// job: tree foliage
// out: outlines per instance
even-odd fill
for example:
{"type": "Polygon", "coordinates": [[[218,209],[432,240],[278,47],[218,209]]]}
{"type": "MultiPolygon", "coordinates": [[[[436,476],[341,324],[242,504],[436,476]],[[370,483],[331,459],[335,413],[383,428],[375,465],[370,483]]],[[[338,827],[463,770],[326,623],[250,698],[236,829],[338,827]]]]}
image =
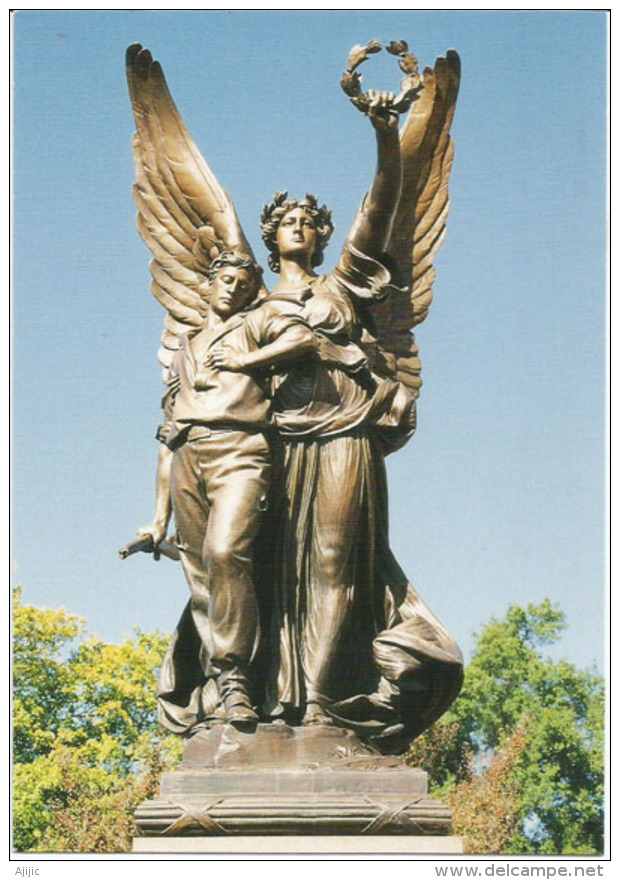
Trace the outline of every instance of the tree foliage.
{"type": "Polygon", "coordinates": [[[407,760],[428,768],[434,787],[454,805],[455,826],[465,838],[465,846],[470,852],[561,854],[597,854],[603,850],[604,750],[604,691],[602,678],[592,670],[581,670],[564,660],[554,662],[542,655],[542,649],[558,640],[565,625],[563,613],[546,601],[541,604],[509,608],[503,620],[492,619],[477,637],[474,655],[466,670],[463,692],[449,712],[435,727],[412,745],[407,760]]]}
{"type": "Polygon", "coordinates": [[[466,853],[485,853],[500,854],[509,851],[514,838],[519,834],[521,822],[518,771],[527,742],[527,727],[525,723],[506,737],[501,747],[492,753],[483,772],[478,774],[468,773],[467,777],[448,794],[454,817],[454,833],[464,838],[466,853]]]}
{"type": "Polygon", "coordinates": [[[83,630],[84,624],[83,620],[64,611],[45,611],[21,604],[21,588],[16,588],[13,597],[14,652],[13,656],[14,706],[14,757],[20,763],[31,761],[51,751],[58,731],[66,721],[69,703],[66,697],[70,693],[69,670],[62,660],[63,652],[83,630]]]}
{"type": "Polygon", "coordinates": [[[167,645],[163,635],[138,633],[117,646],[88,636],[83,621],[63,610],[51,611],[23,605],[19,588],[14,595],[14,847],[19,851],[76,852],[105,852],[126,851],[131,845],[133,809],[155,788],[162,769],[175,762],[180,748],[176,738],[163,736],[157,731],[155,694],[156,674],[167,645]]]}

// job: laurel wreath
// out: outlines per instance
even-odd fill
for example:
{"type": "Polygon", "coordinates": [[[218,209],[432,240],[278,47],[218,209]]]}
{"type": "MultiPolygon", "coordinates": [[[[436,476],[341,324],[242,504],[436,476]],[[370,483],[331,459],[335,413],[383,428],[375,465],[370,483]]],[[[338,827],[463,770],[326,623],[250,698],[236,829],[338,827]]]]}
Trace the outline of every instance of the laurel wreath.
{"type": "MultiPolygon", "coordinates": [[[[414,55],[410,53],[406,41],[391,41],[386,47],[387,52],[398,57],[398,65],[405,75],[401,82],[401,91],[383,112],[394,112],[400,114],[406,112],[418,97],[423,86],[418,67],[418,62],[414,55]]],[[[367,114],[370,106],[370,99],[367,93],[362,92],[362,76],[356,69],[373,54],[380,52],[383,47],[379,40],[373,39],[364,46],[358,45],[354,46],[349,54],[347,70],[343,74],[340,81],[341,86],[352,102],[360,111],[367,114]]]]}
{"type": "Polygon", "coordinates": [[[332,212],[324,205],[320,207],[316,196],[307,192],[304,200],[289,200],[287,191],[275,193],[273,203],[264,205],[263,211],[260,218],[261,226],[264,227],[271,222],[274,214],[278,208],[285,207],[289,204],[308,209],[317,215],[321,224],[331,224],[332,212]]]}

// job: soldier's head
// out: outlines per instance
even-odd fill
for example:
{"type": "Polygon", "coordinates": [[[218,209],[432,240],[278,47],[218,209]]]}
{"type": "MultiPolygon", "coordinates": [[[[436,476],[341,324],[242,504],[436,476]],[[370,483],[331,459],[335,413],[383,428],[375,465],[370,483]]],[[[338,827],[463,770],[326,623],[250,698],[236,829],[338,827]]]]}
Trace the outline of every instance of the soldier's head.
{"type": "Polygon", "coordinates": [[[262,279],[262,270],[249,255],[236,251],[221,252],[212,262],[208,274],[209,281],[208,288],[209,307],[222,318],[227,318],[248,307],[255,298],[260,288],[262,279]]]}

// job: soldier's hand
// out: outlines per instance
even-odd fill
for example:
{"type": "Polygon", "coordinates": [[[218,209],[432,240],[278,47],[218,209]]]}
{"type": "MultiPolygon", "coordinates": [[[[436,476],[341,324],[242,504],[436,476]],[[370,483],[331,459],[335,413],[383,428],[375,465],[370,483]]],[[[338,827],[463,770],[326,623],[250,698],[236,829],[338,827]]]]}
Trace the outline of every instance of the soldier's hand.
{"type": "Polygon", "coordinates": [[[143,527],[138,530],[138,538],[145,538],[150,537],[153,542],[154,550],[166,536],[167,525],[156,520],[148,526],[143,527]]]}
{"type": "Polygon", "coordinates": [[[225,370],[235,372],[240,372],[244,370],[246,365],[245,355],[240,351],[229,346],[214,349],[210,352],[205,362],[208,365],[220,370],[225,370]]]}

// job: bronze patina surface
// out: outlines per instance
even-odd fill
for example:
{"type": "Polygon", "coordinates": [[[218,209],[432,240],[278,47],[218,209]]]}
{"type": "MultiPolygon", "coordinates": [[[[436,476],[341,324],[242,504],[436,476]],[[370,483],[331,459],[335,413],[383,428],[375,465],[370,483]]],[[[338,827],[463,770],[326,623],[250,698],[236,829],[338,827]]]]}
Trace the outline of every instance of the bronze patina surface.
{"type": "MultiPolygon", "coordinates": [[[[268,795],[306,793],[350,797],[353,833],[410,833],[416,822],[402,803],[390,820],[360,811],[360,779],[375,780],[378,794],[416,790],[411,771],[387,755],[401,750],[445,711],[462,686],[462,659],[458,646],[408,581],[391,552],[388,539],[385,458],[413,436],[421,367],[412,329],[426,317],[432,299],[433,259],[444,237],[453,149],[450,131],[460,80],[460,58],[452,51],[422,72],[404,40],[388,44],[404,75],[399,93],[363,91],[358,67],[382,47],[373,41],[353,49],[341,85],[355,107],[367,116],[377,143],[377,169],[333,269],[318,274],[333,227],[331,212],[310,193],[297,200],[280,191],[262,212],[261,225],[270,267],[280,277],[269,292],[230,199],[198,151],[171,98],[160,66],[140,44],[127,49],[127,74],[137,130],[134,139],[139,232],[152,252],[152,292],[167,311],[160,355],[165,381],[155,518],[122,553],[144,550],[180,557],[191,596],[175,632],[161,672],[158,695],[160,720],[167,729],[190,738],[181,775],[163,787],[181,785],[180,794],[216,795],[211,783],[238,786],[241,772],[271,774],[268,795]],[[190,783],[189,771],[208,774],[190,783]],[[303,769],[317,764],[305,783],[303,769]]],[[[163,811],[173,832],[202,833],[226,822],[211,810],[172,817],[163,811]]],[[[283,821],[271,826],[274,833],[303,833],[317,827],[316,802],[292,832],[287,806],[283,821]]],[[[256,834],[258,806],[248,806],[256,834]]],[[[445,814],[431,827],[447,829],[445,814]]],[[[143,811],[140,828],[151,828],[143,811]]],[[[327,818],[320,833],[332,833],[327,818]]]]}

